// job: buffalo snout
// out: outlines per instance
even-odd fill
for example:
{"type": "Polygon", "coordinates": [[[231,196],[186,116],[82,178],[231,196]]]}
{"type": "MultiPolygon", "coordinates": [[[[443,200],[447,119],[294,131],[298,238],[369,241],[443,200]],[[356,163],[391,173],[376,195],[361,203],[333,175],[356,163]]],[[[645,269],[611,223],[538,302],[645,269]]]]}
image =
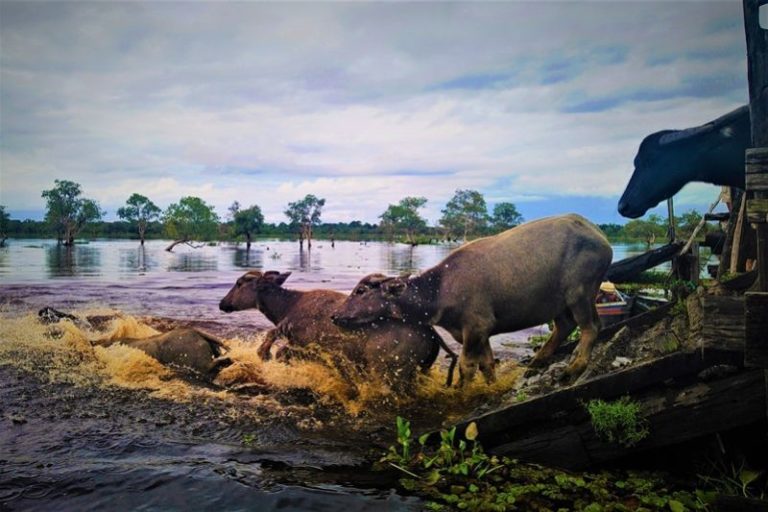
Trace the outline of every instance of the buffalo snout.
{"type": "Polygon", "coordinates": [[[219,305],[219,309],[225,313],[229,313],[235,311],[235,309],[232,304],[227,301],[223,300],[222,300],[219,305]]]}

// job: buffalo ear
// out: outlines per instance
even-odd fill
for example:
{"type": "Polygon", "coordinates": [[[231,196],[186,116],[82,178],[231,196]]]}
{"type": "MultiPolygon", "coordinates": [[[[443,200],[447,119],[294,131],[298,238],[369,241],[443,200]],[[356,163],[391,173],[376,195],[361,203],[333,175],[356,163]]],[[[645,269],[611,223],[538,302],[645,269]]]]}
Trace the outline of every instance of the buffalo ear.
{"type": "Polygon", "coordinates": [[[394,278],[389,280],[382,283],[381,287],[385,297],[390,298],[395,298],[403,294],[407,286],[406,280],[399,278],[394,278]]]}
{"type": "Polygon", "coordinates": [[[277,276],[274,278],[274,282],[278,285],[282,285],[288,278],[291,274],[293,272],[288,272],[282,273],[277,276]]]}

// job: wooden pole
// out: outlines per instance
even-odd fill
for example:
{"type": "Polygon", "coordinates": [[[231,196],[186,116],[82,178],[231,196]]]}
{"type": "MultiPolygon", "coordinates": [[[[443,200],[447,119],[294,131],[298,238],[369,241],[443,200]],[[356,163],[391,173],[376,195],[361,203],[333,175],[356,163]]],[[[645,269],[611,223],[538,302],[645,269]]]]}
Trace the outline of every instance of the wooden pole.
{"type": "MultiPolygon", "coordinates": [[[[745,299],[747,305],[745,317],[745,364],[764,368],[768,368],[768,349],[768,335],[765,331],[765,316],[768,311],[768,27],[767,0],[743,0],[745,31],[747,47],[752,146],[745,154],[746,174],[747,219],[757,231],[757,248],[758,292],[748,293],[745,299]],[[763,27],[760,23],[761,6],[763,11],[763,27]]],[[[768,387],[768,371],[765,371],[765,380],[768,387]]]]}
{"type": "Polygon", "coordinates": [[[768,30],[760,26],[759,14],[760,6],[766,6],[767,0],[743,0],[745,29],[748,63],[748,73],[752,143],[753,148],[747,151],[747,211],[747,218],[757,231],[757,258],[759,291],[768,292],[768,30]]]}

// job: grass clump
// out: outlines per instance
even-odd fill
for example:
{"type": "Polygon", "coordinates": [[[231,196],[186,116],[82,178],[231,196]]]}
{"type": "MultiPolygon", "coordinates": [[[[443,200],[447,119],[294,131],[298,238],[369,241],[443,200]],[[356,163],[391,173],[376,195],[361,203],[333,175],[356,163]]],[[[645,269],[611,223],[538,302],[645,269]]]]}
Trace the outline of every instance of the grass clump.
{"type": "Polygon", "coordinates": [[[426,434],[413,438],[408,420],[397,417],[397,440],[378,464],[379,469],[396,468],[403,476],[398,481],[404,489],[429,499],[426,509],[435,511],[456,510],[490,511],[567,510],[599,512],[660,510],[677,512],[707,510],[707,502],[712,496],[706,493],[674,489],[664,475],[646,472],[624,471],[585,473],[574,473],[487,454],[478,442],[479,432],[476,423],[469,423],[462,436],[455,427],[432,435],[426,434]]]}
{"type": "Polygon", "coordinates": [[[598,437],[608,442],[618,444],[625,447],[630,447],[635,445],[647,436],[649,432],[646,420],[642,417],[639,404],[632,401],[626,396],[612,402],[608,402],[598,399],[592,400],[586,404],[586,409],[590,415],[592,424],[598,437]]]}

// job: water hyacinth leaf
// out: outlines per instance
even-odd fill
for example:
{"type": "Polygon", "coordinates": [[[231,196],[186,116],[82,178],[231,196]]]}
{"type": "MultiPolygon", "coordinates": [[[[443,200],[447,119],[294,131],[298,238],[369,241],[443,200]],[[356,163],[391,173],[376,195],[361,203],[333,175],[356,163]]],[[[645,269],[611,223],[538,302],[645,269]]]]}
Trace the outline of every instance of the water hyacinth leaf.
{"type": "Polygon", "coordinates": [[[745,488],[747,486],[759,478],[761,474],[760,472],[745,469],[740,472],[739,477],[742,484],[745,488]]]}
{"type": "Polygon", "coordinates": [[[669,508],[671,512],[685,512],[687,509],[684,504],[676,500],[670,500],[668,503],[669,508]]]}
{"type": "Polygon", "coordinates": [[[465,431],[465,438],[468,440],[473,441],[477,439],[479,433],[476,422],[472,421],[467,427],[465,431]]]}

